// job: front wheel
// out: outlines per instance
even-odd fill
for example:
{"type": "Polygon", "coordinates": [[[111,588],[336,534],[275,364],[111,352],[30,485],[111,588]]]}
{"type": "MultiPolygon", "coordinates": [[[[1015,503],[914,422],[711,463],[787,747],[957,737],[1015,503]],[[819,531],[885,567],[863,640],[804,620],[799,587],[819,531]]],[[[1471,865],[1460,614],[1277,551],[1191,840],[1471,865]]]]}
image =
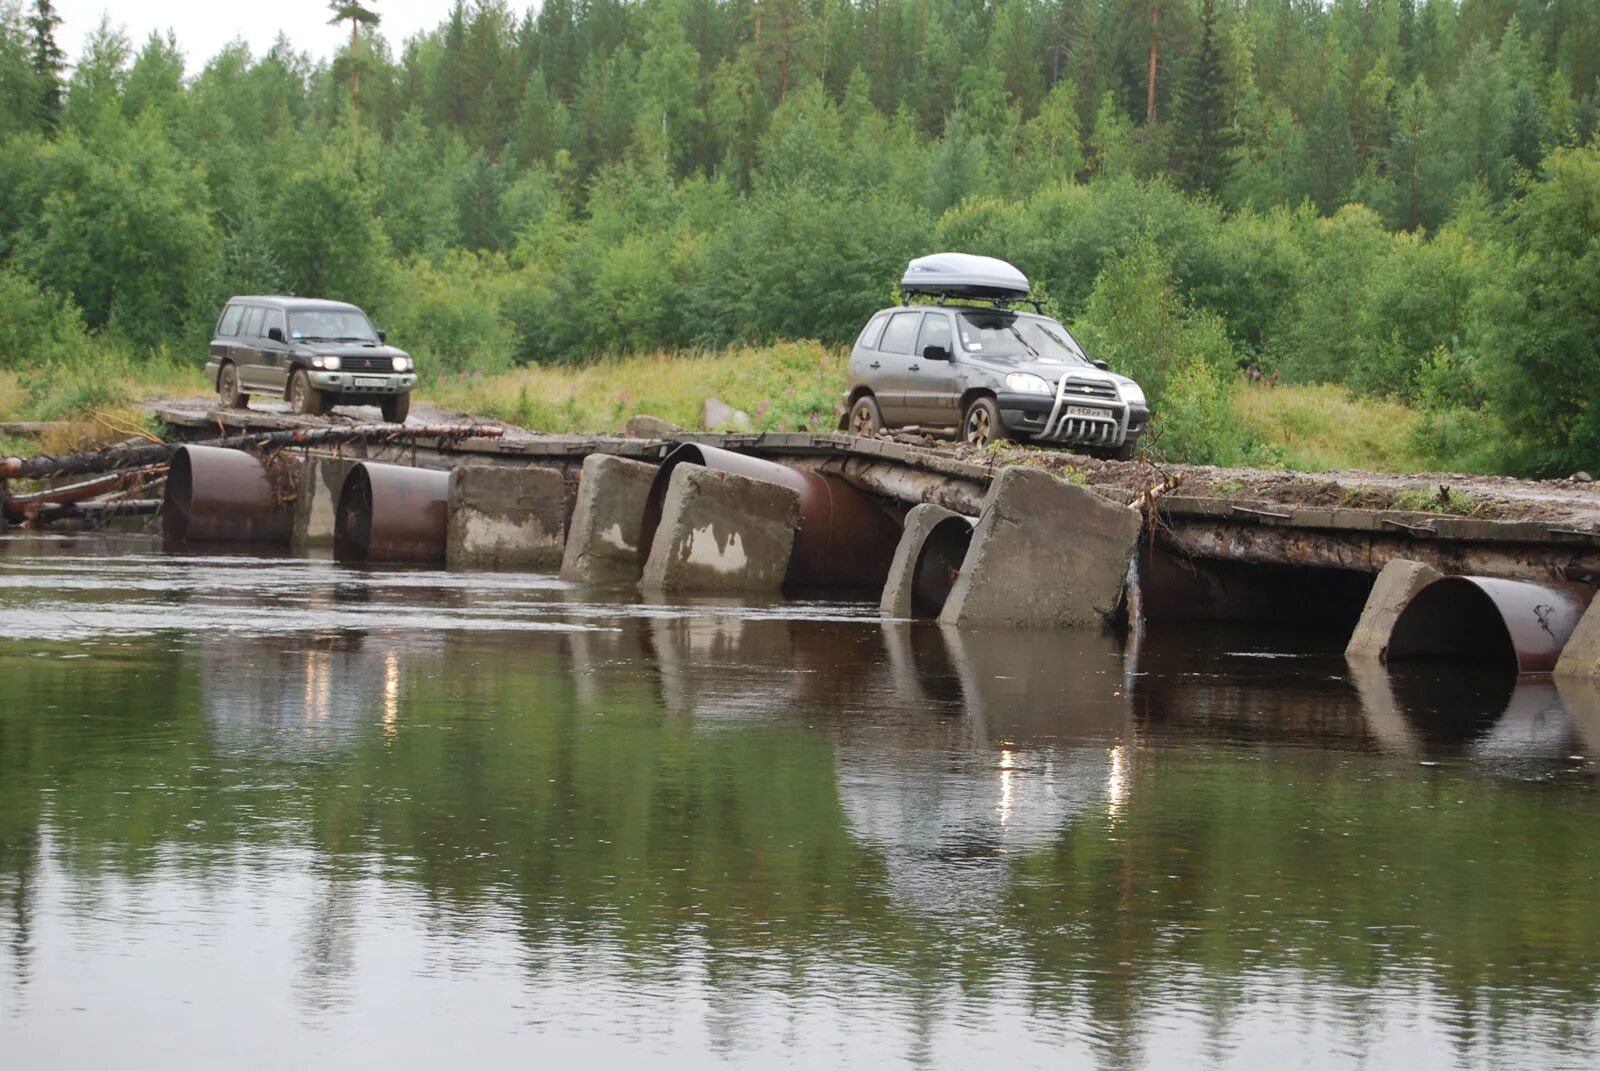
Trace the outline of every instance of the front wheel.
{"type": "Polygon", "coordinates": [[[231,362],[224,363],[218,374],[218,393],[221,406],[230,409],[240,409],[248,407],[249,395],[241,392],[238,376],[237,367],[231,362]]]}
{"type": "Polygon", "coordinates": [[[962,428],[962,438],[968,445],[985,446],[1011,438],[1002,422],[997,404],[992,397],[981,397],[974,400],[967,409],[962,428]]]}
{"type": "Polygon", "coordinates": [[[297,369],[292,376],[289,389],[289,399],[292,411],[298,414],[312,416],[320,415],[324,409],[324,401],[322,393],[310,385],[308,374],[302,369],[297,369]]]}
{"type": "Polygon", "coordinates": [[[406,421],[409,412],[410,402],[409,393],[383,397],[380,401],[380,407],[383,418],[386,422],[402,424],[406,421]]]}
{"type": "Polygon", "coordinates": [[[1121,446],[1105,454],[1110,460],[1121,461],[1132,461],[1136,459],[1138,452],[1138,439],[1130,439],[1121,446]]]}
{"type": "Polygon", "coordinates": [[[849,429],[852,435],[866,437],[875,436],[884,426],[881,412],[874,398],[870,395],[862,395],[852,406],[849,419],[849,429]]]}

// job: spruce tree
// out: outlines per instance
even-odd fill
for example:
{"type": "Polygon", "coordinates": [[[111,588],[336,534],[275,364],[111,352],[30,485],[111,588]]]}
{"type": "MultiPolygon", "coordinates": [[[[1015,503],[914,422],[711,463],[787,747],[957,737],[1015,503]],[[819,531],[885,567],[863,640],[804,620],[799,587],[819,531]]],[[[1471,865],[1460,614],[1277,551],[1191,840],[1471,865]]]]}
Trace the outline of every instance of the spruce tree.
{"type": "Polygon", "coordinates": [[[36,121],[41,129],[52,132],[60,125],[63,95],[62,76],[65,64],[65,56],[55,40],[55,30],[62,22],[49,0],[35,0],[34,10],[27,21],[32,33],[32,67],[38,86],[36,121]]]}
{"type": "Polygon", "coordinates": [[[1222,58],[1216,32],[1217,15],[1214,0],[1202,0],[1202,37],[1198,56],[1190,71],[1180,103],[1179,144],[1179,162],[1186,186],[1194,190],[1218,195],[1227,185],[1236,140],[1229,112],[1222,58]]]}

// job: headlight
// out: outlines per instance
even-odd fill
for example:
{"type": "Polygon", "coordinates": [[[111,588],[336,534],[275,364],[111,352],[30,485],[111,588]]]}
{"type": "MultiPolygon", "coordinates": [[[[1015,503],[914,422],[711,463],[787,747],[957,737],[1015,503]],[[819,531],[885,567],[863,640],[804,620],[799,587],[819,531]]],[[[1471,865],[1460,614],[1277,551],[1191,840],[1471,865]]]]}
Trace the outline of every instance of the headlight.
{"type": "Polygon", "coordinates": [[[1052,393],[1050,385],[1040,376],[1028,373],[1010,373],[1005,378],[1006,389],[1020,393],[1048,395],[1052,393]]]}
{"type": "Polygon", "coordinates": [[[393,370],[400,372],[408,371],[413,366],[410,358],[406,356],[398,356],[393,359],[393,370]]]}
{"type": "Polygon", "coordinates": [[[1122,400],[1131,405],[1146,405],[1146,397],[1140,386],[1132,382],[1123,382],[1118,384],[1122,400]]]}
{"type": "Polygon", "coordinates": [[[337,356],[315,356],[311,359],[311,363],[314,368],[330,370],[338,370],[340,367],[340,358],[337,356]]]}

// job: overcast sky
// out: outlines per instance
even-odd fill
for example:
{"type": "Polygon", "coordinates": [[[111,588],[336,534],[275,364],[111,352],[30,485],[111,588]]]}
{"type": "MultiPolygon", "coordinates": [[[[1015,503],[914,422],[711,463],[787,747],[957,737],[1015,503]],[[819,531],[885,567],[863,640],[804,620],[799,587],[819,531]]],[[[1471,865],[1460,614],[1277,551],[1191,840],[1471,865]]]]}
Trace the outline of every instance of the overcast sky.
{"type": "MultiPolygon", "coordinates": [[[[125,0],[53,0],[63,23],[58,32],[58,42],[72,63],[80,56],[85,38],[96,28],[103,12],[126,32],[137,50],[153,31],[174,30],[185,56],[186,73],[194,74],[229,41],[241,37],[259,57],[282,30],[297,50],[325,60],[349,34],[348,23],[342,29],[329,26],[328,0],[279,0],[238,3],[227,0],[125,0]]],[[[453,0],[366,0],[366,5],[383,17],[379,28],[397,55],[404,38],[439,25],[446,17],[453,0]]],[[[510,7],[517,13],[534,4],[532,0],[511,0],[510,7]]],[[[20,0],[21,7],[30,8],[33,0],[20,0]]]]}

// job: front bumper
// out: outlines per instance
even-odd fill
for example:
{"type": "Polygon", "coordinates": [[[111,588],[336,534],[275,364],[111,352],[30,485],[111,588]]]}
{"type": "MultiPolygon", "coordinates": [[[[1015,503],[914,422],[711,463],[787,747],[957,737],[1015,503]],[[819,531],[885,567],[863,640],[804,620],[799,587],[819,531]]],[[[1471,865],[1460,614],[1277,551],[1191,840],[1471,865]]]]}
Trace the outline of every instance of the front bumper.
{"type": "Polygon", "coordinates": [[[996,398],[1003,425],[1014,435],[1042,442],[1113,448],[1119,447],[1143,434],[1149,424],[1149,408],[1101,398],[1064,398],[1048,395],[1001,392],[996,398]],[[1095,415],[1068,414],[1068,404],[1074,409],[1093,410],[1095,415]]]}
{"type": "Polygon", "coordinates": [[[333,371],[307,370],[310,384],[319,391],[346,396],[365,396],[405,394],[413,390],[417,382],[416,374],[409,373],[333,371]]]}

